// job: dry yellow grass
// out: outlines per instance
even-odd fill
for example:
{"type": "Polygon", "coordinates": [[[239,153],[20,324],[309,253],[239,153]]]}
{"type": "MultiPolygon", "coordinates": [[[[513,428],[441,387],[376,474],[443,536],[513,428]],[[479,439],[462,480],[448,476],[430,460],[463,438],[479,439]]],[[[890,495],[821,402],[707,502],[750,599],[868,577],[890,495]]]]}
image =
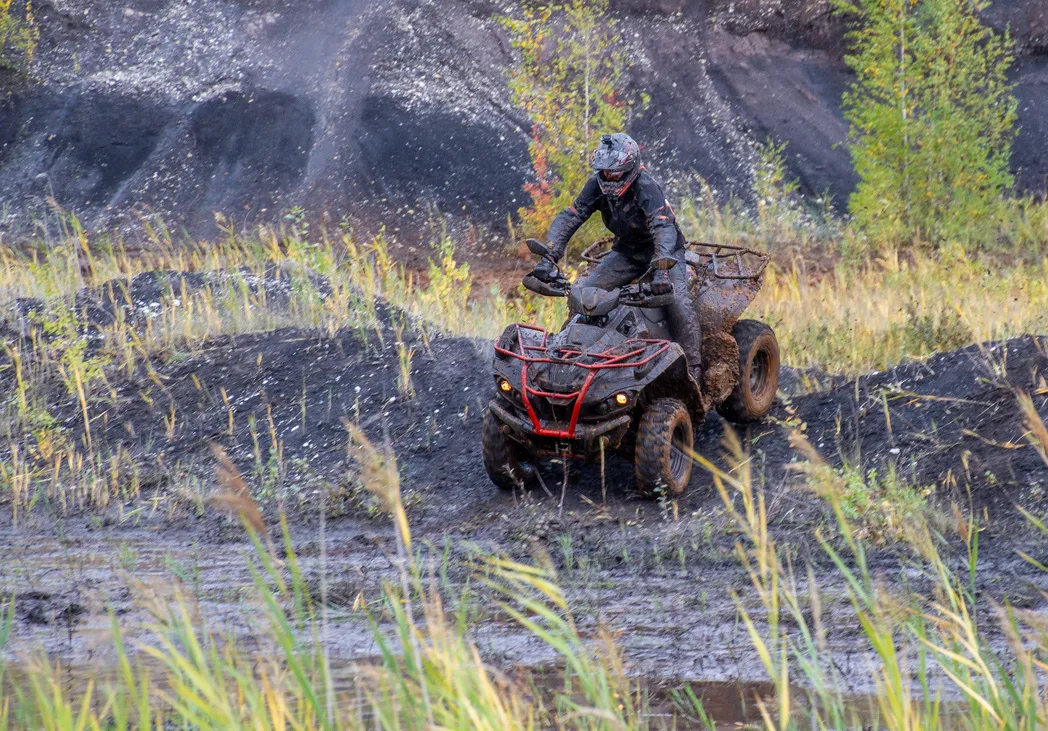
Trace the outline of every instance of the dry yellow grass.
{"type": "MultiPolygon", "coordinates": [[[[268,230],[211,243],[176,243],[156,232],[147,251],[130,254],[103,241],[94,243],[75,225],[65,238],[48,242],[48,254],[28,254],[0,247],[0,302],[31,296],[45,301],[40,323],[50,335],[7,344],[5,368],[14,375],[14,387],[0,406],[0,438],[8,442],[8,458],[0,466],[0,480],[13,504],[26,505],[36,485],[73,485],[58,491],[64,501],[99,505],[134,498],[138,490],[137,468],[125,455],[96,453],[90,432],[76,443],[52,422],[44,381],[63,382],[87,418],[101,409],[121,374],[130,374],[157,355],[194,354],[206,341],[225,335],[293,327],[312,328],[331,334],[350,327],[368,338],[391,338],[400,343],[401,389],[410,394],[411,351],[403,347],[403,328],[416,328],[424,342],[433,332],[492,339],[510,322],[532,322],[554,328],[565,316],[565,302],[497,289],[477,294],[469,266],[457,259],[453,245],[446,238],[434,246],[429,272],[422,278],[393,260],[382,237],[369,241],[293,230],[268,230]],[[202,290],[167,292],[144,324],[134,325],[121,316],[102,330],[103,346],[88,349],[79,329],[82,315],[73,304],[74,291],[153,270],[223,273],[202,290]],[[274,303],[266,287],[248,286],[272,276],[277,270],[290,294],[284,304],[274,303]],[[379,316],[382,302],[393,306],[392,322],[379,316]]],[[[1048,330],[1048,261],[1000,263],[991,258],[951,254],[891,255],[859,266],[838,266],[829,273],[810,273],[803,258],[769,271],[764,289],[746,316],[765,320],[776,329],[787,365],[852,375],[975,343],[1048,330]]],[[[125,286],[117,283],[104,293],[118,302],[128,296],[125,286]]]]}
{"type": "Polygon", "coordinates": [[[787,364],[797,367],[810,367],[852,375],[886,367],[907,359],[925,357],[937,352],[1028,333],[1048,332],[1048,259],[1035,264],[1003,264],[988,257],[938,257],[919,255],[905,259],[894,254],[862,267],[840,267],[826,276],[806,274],[803,261],[790,269],[773,269],[748,316],[765,320],[775,328],[787,364]]]}

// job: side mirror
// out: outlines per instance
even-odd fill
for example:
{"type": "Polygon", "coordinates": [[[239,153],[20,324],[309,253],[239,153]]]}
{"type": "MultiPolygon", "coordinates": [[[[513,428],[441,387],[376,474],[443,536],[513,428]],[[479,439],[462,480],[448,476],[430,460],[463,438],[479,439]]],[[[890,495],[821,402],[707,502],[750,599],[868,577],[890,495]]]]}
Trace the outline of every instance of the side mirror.
{"type": "Polygon", "coordinates": [[[526,244],[529,251],[537,256],[544,258],[548,258],[552,256],[552,250],[543,243],[533,238],[526,239],[526,244]]]}
{"type": "Polygon", "coordinates": [[[674,268],[678,263],[677,259],[670,257],[663,258],[659,258],[652,263],[652,268],[657,271],[667,271],[674,268]]]}

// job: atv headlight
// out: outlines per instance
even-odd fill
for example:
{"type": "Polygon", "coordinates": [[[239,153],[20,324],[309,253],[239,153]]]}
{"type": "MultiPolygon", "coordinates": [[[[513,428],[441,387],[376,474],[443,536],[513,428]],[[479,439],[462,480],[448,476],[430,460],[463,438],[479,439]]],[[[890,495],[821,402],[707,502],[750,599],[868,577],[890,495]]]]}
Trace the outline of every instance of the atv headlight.
{"type": "Polygon", "coordinates": [[[496,391],[497,395],[513,406],[519,406],[522,402],[520,394],[511,382],[507,378],[500,376],[496,376],[496,391]]]}
{"type": "Polygon", "coordinates": [[[606,414],[623,411],[632,405],[635,394],[632,392],[619,392],[604,400],[600,404],[598,408],[600,413],[606,414]]]}

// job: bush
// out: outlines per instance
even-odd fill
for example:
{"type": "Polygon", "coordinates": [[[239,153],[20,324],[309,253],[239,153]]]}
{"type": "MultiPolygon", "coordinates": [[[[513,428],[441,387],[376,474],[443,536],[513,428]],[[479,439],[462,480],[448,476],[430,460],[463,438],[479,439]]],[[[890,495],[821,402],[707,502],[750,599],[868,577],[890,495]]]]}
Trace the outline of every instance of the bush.
{"type": "Polygon", "coordinates": [[[881,544],[902,540],[907,537],[906,531],[922,524],[925,514],[928,509],[927,498],[935,489],[931,486],[917,487],[902,480],[895,466],[889,465],[883,472],[872,467],[864,472],[858,466],[846,464],[839,472],[840,481],[843,486],[840,496],[840,506],[843,514],[854,530],[853,537],[865,541],[881,544]]]}
{"type": "MultiPolygon", "coordinates": [[[[532,122],[532,140],[529,146],[535,179],[525,187],[532,200],[532,207],[519,210],[524,235],[543,237],[555,214],[569,205],[589,175],[588,156],[601,133],[624,131],[639,101],[621,93],[622,79],[630,64],[615,20],[609,16],[608,0],[570,0],[563,4],[524,0],[518,18],[503,17],[501,21],[509,30],[519,60],[511,70],[509,84],[514,104],[523,110],[532,122]]],[[[646,103],[646,97],[640,98],[640,106],[646,103]]]]}
{"type": "Polygon", "coordinates": [[[24,76],[27,74],[34,55],[39,37],[39,33],[33,16],[31,0],[27,0],[22,14],[12,13],[13,0],[0,0],[0,69],[11,69],[24,76]]]}
{"type": "Polygon", "coordinates": [[[843,99],[850,130],[851,155],[861,181],[849,204],[856,222],[878,241],[895,243],[987,240],[992,237],[1003,195],[1014,183],[1009,167],[1017,104],[1006,76],[1013,59],[1009,35],[997,35],[977,17],[989,4],[984,0],[835,0],[838,7],[855,16],[859,26],[849,35],[854,47],[846,60],[858,77],[843,99]]]}

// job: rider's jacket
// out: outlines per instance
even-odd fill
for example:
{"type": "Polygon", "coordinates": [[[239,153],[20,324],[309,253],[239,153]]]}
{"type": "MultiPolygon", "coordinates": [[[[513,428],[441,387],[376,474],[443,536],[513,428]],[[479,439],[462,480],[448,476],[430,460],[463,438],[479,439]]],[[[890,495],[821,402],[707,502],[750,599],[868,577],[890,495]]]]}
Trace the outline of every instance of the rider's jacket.
{"type": "Polygon", "coordinates": [[[549,238],[558,259],[562,257],[572,236],[595,212],[600,211],[605,226],[616,237],[615,248],[636,258],[671,257],[684,246],[684,238],[677,224],[674,211],[666,200],[660,186],[643,167],[638,177],[622,195],[612,198],[602,193],[596,174],[589,179],[571,207],[558,214],[550,227],[549,238]]]}

